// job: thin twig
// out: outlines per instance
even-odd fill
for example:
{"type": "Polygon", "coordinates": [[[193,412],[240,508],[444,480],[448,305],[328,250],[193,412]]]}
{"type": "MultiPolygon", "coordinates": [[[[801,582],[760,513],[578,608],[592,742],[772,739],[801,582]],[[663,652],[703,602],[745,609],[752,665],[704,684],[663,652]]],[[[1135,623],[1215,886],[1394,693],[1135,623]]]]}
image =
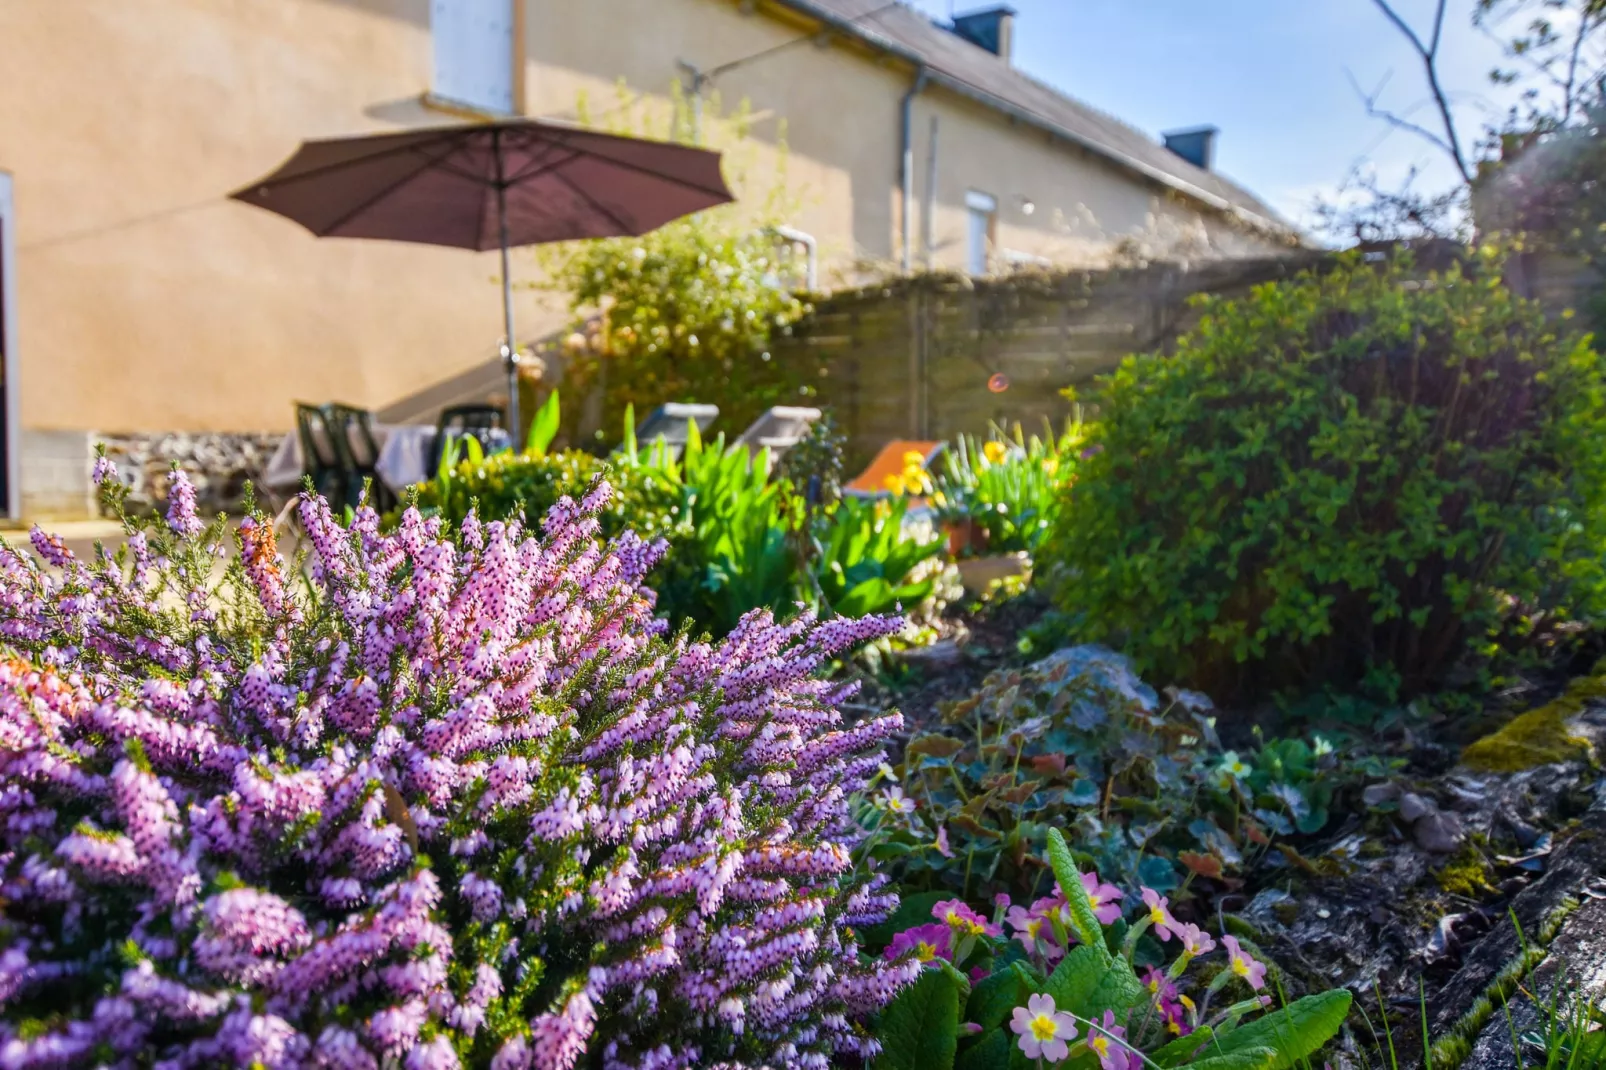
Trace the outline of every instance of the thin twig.
{"type": "Polygon", "coordinates": [[[1424,137],[1448,154],[1464,182],[1470,185],[1474,177],[1461,146],[1450,104],[1441,84],[1438,69],[1438,57],[1448,0],[1438,0],[1430,40],[1425,44],[1415,31],[1393,8],[1387,0],[1374,0],[1375,4],[1384,15],[1408,40],[1421,58],[1426,79],[1444,129],[1443,136],[1434,134],[1422,127],[1375,107],[1375,100],[1366,97],[1369,114],[1424,137]]]}

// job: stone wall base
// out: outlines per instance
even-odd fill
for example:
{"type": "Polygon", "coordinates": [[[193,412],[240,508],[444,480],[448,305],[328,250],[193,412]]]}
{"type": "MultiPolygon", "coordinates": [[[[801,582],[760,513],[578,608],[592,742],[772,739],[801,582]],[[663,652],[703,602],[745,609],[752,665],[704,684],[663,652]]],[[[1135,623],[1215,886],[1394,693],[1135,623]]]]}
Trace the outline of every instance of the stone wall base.
{"type": "MultiPolygon", "coordinates": [[[[134,512],[151,512],[165,505],[169,472],[176,461],[196,485],[198,506],[202,516],[212,516],[219,512],[240,514],[247,482],[257,482],[283,438],[283,432],[203,433],[170,432],[121,434],[100,433],[90,436],[94,443],[105,445],[107,456],[116,463],[120,477],[130,489],[128,508],[134,512]]],[[[83,472],[87,486],[93,450],[83,472]]],[[[258,501],[267,505],[258,489],[258,501]]]]}

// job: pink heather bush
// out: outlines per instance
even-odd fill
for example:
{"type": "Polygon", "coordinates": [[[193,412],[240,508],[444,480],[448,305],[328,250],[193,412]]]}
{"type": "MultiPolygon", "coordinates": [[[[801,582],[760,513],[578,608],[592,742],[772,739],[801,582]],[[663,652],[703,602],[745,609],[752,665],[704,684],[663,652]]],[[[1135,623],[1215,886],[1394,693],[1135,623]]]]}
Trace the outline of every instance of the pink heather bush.
{"type": "Polygon", "coordinates": [[[895,628],[890,620],[775,623],[756,613],[717,646],[663,637],[640,583],[659,550],[628,536],[606,549],[594,540],[607,486],[553,508],[538,539],[512,525],[465,523],[457,542],[410,510],[391,536],[365,508],[347,530],[316,497],[298,507],[312,549],[308,580],[280,559],[267,522],[203,525],[184,477],[176,475],[166,527],[135,530],[119,560],[77,561],[58,539],[34,533],[42,568],[18,551],[0,551],[0,1070],[44,1066],[530,1068],[826,1067],[835,1053],[874,1053],[860,1022],[919,972],[919,962],[867,960],[851,928],[884,919],[896,899],[852,868],[848,799],[874,771],[896,715],[844,729],[834,707],[845,694],[815,677],[835,654],[895,628]],[[220,543],[233,536],[243,553],[224,570],[220,543]]]}

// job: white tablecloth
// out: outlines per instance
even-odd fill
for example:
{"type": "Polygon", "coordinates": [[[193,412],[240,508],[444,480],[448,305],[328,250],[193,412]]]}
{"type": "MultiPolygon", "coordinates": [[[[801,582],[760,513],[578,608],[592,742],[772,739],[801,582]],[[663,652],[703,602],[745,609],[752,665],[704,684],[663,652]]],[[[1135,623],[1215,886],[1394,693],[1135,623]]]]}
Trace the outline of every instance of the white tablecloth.
{"type": "MultiPolygon", "coordinates": [[[[427,470],[436,433],[434,425],[373,425],[373,436],[379,448],[376,470],[380,480],[392,491],[398,493],[434,474],[427,470]]],[[[292,493],[299,489],[305,469],[299,436],[293,432],[284,437],[263,474],[262,483],[271,490],[292,493]]]]}

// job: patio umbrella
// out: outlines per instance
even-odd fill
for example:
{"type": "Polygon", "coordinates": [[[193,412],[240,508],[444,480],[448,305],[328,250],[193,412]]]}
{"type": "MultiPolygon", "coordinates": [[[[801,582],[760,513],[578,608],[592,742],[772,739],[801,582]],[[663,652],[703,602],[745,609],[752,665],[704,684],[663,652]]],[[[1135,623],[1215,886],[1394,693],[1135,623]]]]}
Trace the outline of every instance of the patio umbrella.
{"type": "Polygon", "coordinates": [[[613,135],[530,119],[428,128],[397,133],[306,141],[278,170],[230,196],[292,219],[319,236],[381,239],[501,252],[505,340],[502,350],[508,373],[510,433],[518,433],[518,356],[515,341],[508,256],[511,247],[579,239],[641,235],[682,216],[732,201],[716,153],[691,147],[613,135]]]}

